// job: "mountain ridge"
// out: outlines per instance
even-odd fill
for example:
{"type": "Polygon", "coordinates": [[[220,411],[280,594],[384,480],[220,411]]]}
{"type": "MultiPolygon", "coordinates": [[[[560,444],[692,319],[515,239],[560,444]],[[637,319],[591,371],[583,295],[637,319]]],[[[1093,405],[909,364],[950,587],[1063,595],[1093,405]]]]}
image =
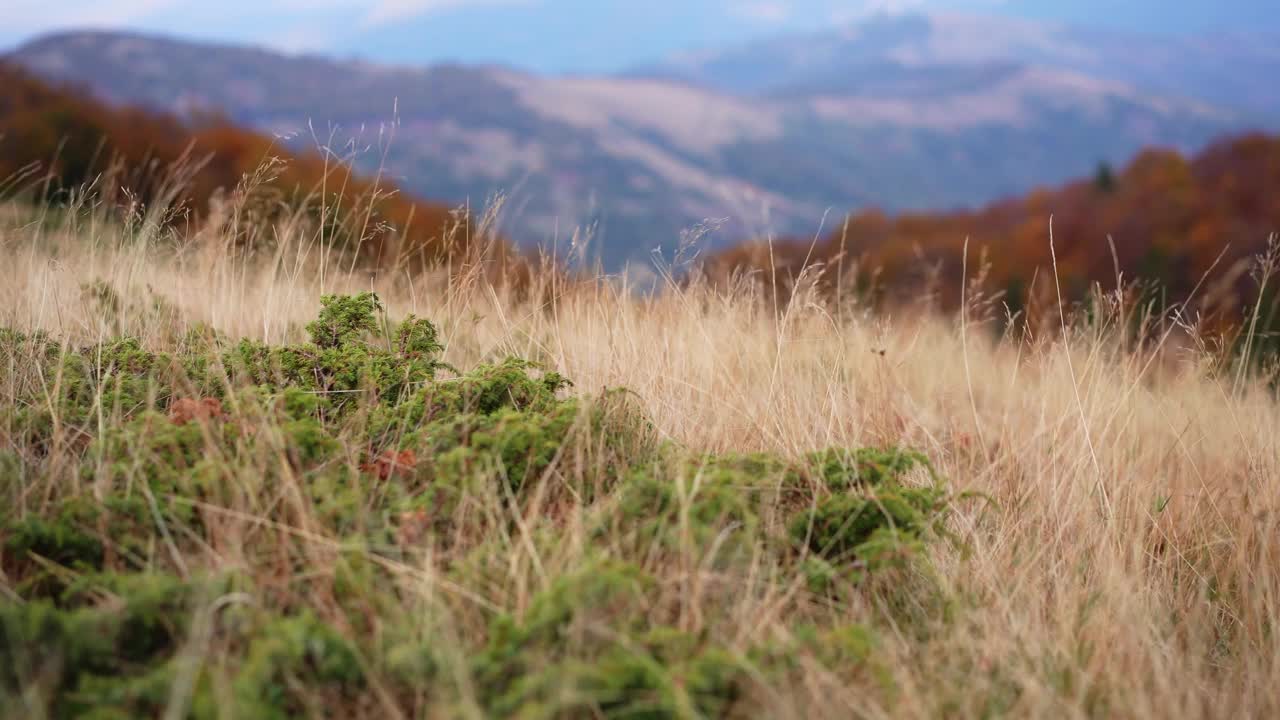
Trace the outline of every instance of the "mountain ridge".
{"type": "MultiPolygon", "coordinates": [[[[421,195],[480,207],[501,191],[508,193],[505,233],[527,243],[564,239],[577,227],[594,234],[598,256],[610,269],[677,243],[681,230],[709,219],[728,218],[710,241],[721,245],[763,234],[807,234],[816,230],[824,214],[874,206],[891,211],[971,206],[1087,173],[1099,162],[1122,163],[1143,147],[1157,144],[1191,151],[1221,134],[1266,125],[1253,114],[1200,100],[1143,91],[1130,84],[1017,57],[925,64],[872,62],[861,83],[848,55],[836,58],[834,75],[809,74],[812,88],[791,79],[788,92],[757,93],[697,78],[620,75],[541,75],[502,66],[437,65],[414,68],[136,34],[75,31],[37,39],[18,47],[9,57],[47,77],[81,83],[109,100],[183,112],[210,107],[241,123],[278,134],[291,142],[375,148],[355,163],[382,168],[421,195]]],[[[929,18],[900,19],[908,39],[878,35],[883,47],[858,47],[869,61],[916,51],[929,18]]]]}
{"type": "Polygon", "coordinates": [[[1280,118],[1280,93],[1267,81],[1271,72],[1280,71],[1280,34],[1209,33],[1194,35],[1159,35],[1091,28],[1069,23],[1008,18],[953,11],[901,13],[882,12],[829,29],[762,38],[730,47],[677,55],[663,62],[644,64],[625,73],[629,76],[680,78],[710,88],[731,88],[739,92],[756,92],[771,85],[769,79],[790,67],[792,76],[806,72],[805,64],[822,66],[823,55],[842,61],[852,54],[883,60],[890,58],[906,66],[1012,61],[1025,65],[1050,65],[1089,74],[1105,70],[1116,73],[1115,79],[1145,91],[1184,96],[1204,100],[1238,73],[1226,66],[1212,67],[1198,53],[1233,53],[1263,64],[1269,73],[1251,78],[1251,94],[1237,97],[1243,110],[1261,111],[1280,118]],[[1187,77],[1189,68],[1197,65],[1206,78],[1190,85],[1156,81],[1157,70],[1173,77],[1187,77]],[[1261,96],[1251,109],[1250,95],[1261,96]]]}

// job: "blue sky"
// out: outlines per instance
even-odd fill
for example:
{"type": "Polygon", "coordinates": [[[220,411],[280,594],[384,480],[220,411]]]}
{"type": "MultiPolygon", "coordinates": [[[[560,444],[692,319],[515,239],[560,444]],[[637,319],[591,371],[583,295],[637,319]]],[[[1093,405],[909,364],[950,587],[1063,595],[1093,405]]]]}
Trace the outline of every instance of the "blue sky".
{"type": "Polygon", "coordinates": [[[0,0],[0,47],[12,46],[37,33],[83,27],[125,28],[377,60],[413,64],[444,61],[493,62],[550,72],[601,72],[625,68],[678,51],[738,43],[757,36],[825,27],[869,12],[918,8],[964,10],[1150,32],[1280,31],[1280,1],[1269,0],[220,0],[0,0]]]}

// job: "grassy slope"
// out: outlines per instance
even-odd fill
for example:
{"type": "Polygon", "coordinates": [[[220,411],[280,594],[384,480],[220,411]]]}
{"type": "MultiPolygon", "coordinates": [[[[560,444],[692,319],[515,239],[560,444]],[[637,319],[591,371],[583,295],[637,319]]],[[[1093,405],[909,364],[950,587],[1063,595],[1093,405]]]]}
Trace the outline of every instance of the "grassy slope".
{"type": "MultiPolygon", "coordinates": [[[[1059,338],[993,340],[979,307],[968,331],[923,309],[879,318],[798,296],[781,312],[760,295],[685,288],[642,302],[603,286],[548,289],[537,306],[469,278],[383,281],[376,289],[394,324],[413,312],[438,324],[444,361],[465,372],[515,354],[575,380],[557,395],[499,393],[509,425],[553,450],[519,479],[507,470],[532,455],[459,455],[448,468],[436,443],[456,432],[411,421],[381,425],[367,392],[342,409],[315,410],[277,385],[245,396],[244,381],[191,387],[171,378],[135,386],[126,404],[106,381],[81,404],[59,405],[64,377],[18,342],[0,371],[0,444],[6,644],[0,650],[4,707],[55,711],[110,702],[128,712],[282,712],[340,716],[550,715],[648,709],[660,715],[889,716],[1271,716],[1280,711],[1273,689],[1280,680],[1280,533],[1280,406],[1260,382],[1238,381],[1183,332],[1142,351],[1123,350],[1106,322],[1059,338]],[[798,513],[865,490],[827,486],[806,453],[823,448],[895,447],[921,450],[951,489],[989,497],[952,503],[943,528],[961,544],[922,529],[923,547],[867,574],[868,547],[827,563],[791,528],[798,513]],[[175,397],[222,394],[223,414],[173,424],[175,397]],[[72,528],[33,546],[32,522],[72,528]],[[745,467],[704,454],[768,453],[745,467]],[[626,411],[595,421],[604,396],[626,411]],[[568,426],[545,420],[572,405],[568,426]],[[52,620],[31,617],[43,597],[52,620]],[[32,435],[33,415],[50,423],[32,435]],[[381,453],[411,447],[413,458],[381,453]],[[458,492],[440,500],[442,481],[458,492]]],[[[134,335],[143,350],[214,356],[242,338],[303,349],[322,294],[367,291],[368,279],[336,273],[319,258],[282,248],[274,262],[226,260],[200,244],[151,248],[88,216],[31,223],[18,212],[0,224],[0,325],[26,332],[43,329],[75,349],[134,335]],[[199,323],[227,336],[217,353],[189,339],[199,323]]],[[[81,354],[89,374],[113,364],[118,348],[81,354]]],[[[384,326],[360,338],[403,361],[384,326]]],[[[890,484],[928,486],[927,473],[914,469],[890,484]]],[[[454,409],[486,428],[474,399],[454,409]]],[[[438,387],[419,366],[412,391],[438,387]]]]}

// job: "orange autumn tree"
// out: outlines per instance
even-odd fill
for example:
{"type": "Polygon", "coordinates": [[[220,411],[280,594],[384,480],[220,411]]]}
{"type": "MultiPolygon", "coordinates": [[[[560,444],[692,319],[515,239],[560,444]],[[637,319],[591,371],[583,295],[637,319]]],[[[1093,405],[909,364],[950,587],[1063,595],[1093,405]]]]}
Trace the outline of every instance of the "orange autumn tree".
{"type": "Polygon", "coordinates": [[[960,301],[967,238],[969,280],[978,275],[985,257],[987,291],[1003,293],[1005,302],[1016,311],[1055,296],[1049,238],[1051,217],[1058,276],[1067,301],[1083,301],[1091,287],[1115,290],[1118,270],[1124,284],[1142,281],[1158,287],[1166,305],[1195,299],[1194,309],[1222,324],[1239,324],[1242,308],[1257,300],[1257,283],[1248,270],[1267,249],[1270,236],[1280,231],[1280,136],[1250,134],[1219,141],[1190,159],[1170,150],[1145,150],[1120,172],[1100,171],[1098,176],[1053,189],[1040,189],[972,211],[888,215],[875,209],[854,213],[842,226],[816,242],[785,239],[772,244],[748,243],[709,257],[703,272],[715,282],[749,271],[766,283],[776,279],[785,294],[807,263],[821,263],[823,290],[866,293],[876,302],[906,301],[928,288],[944,308],[956,308],[960,301]]]}
{"type": "MultiPolygon", "coordinates": [[[[388,182],[359,176],[343,158],[326,157],[320,151],[298,152],[281,146],[275,139],[241,128],[218,115],[183,121],[169,114],[105,104],[79,89],[54,86],[13,65],[0,63],[0,192],[9,197],[24,196],[43,202],[58,202],[73,192],[92,192],[110,202],[150,208],[164,206],[168,223],[191,228],[206,220],[230,200],[251,206],[255,221],[310,221],[328,244],[369,266],[418,270],[435,265],[482,261],[497,266],[516,268],[522,263],[509,243],[499,238],[478,236],[473,219],[454,208],[413,199],[388,182]]],[[[238,239],[251,242],[262,238],[264,222],[238,239]]]]}

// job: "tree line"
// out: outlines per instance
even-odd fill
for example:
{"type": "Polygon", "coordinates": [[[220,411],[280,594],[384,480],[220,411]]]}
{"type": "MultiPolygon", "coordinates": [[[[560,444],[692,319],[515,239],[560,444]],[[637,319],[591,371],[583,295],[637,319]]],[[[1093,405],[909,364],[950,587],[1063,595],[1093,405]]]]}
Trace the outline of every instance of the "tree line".
{"type": "Polygon", "coordinates": [[[385,178],[364,176],[352,170],[350,157],[339,157],[322,148],[300,151],[268,135],[247,130],[216,114],[205,114],[187,118],[141,108],[117,106],[100,100],[78,87],[54,85],[13,64],[0,62],[0,197],[54,204],[91,194],[97,206],[119,206],[134,213],[150,211],[169,226],[196,227],[230,212],[244,219],[229,234],[239,243],[267,242],[263,228],[283,222],[299,223],[328,245],[372,266],[417,269],[450,262],[516,260],[515,252],[507,241],[480,231],[474,218],[460,208],[413,198],[385,178]]]}

